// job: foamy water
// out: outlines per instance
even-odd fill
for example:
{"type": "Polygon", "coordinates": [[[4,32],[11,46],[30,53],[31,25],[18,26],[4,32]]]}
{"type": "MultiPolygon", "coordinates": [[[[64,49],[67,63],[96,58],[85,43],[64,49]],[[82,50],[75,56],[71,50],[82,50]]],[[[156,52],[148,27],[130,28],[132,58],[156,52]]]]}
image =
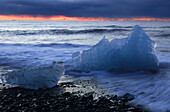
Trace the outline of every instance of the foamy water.
{"type": "Polygon", "coordinates": [[[138,105],[138,104],[142,105],[146,108],[152,111],[156,112],[160,112],[170,110],[170,99],[169,101],[170,95],[170,88],[169,90],[170,82],[170,63],[160,63],[160,69],[159,73],[155,74],[150,73],[146,72],[126,73],[127,74],[110,73],[106,72],[102,73],[95,73],[97,76],[98,81],[100,82],[99,84],[102,89],[102,90],[106,91],[110,94],[125,95],[123,94],[129,93],[135,96],[135,100],[132,101],[133,104],[138,105]]]}
{"type": "MultiPolygon", "coordinates": [[[[22,68],[35,67],[46,66],[51,65],[52,61],[64,61],[68,65],[72,63],[71,58],[72,53],[76,51],[81,51],[89,48],[100,40],[106,35],[107,39],[122,38],[128,36],[132,30],[133,26],[137,24],[141,26],[147,34],[153,40],[157,43],[157,53],[160,63],[160,71],[156,74],[152,74],[148,72],[126,73],[126,74],[103,72],[90,72],[89,75],[96,75],[99,85],[102,89],[110,94],[115,94],[122,95],[128,92],[132,94],[137,98],[133,101],[136,104],[141,104],[153,111],[163,111],[170,110],[170,91],[169,87],[170,83],[170,76],[169,78],[170,70],[170,22],[109,22],[69,22],[35,21],[0,21],[0,65],[4,67],[5,66],[12,68],[22,68]]],[[[1,70],[1,75],[3,72],[1,70]]]]}

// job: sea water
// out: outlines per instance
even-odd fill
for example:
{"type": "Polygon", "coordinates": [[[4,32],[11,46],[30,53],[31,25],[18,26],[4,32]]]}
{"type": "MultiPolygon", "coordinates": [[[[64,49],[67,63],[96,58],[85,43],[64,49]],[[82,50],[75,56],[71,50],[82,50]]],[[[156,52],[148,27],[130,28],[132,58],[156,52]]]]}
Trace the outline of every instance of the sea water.
{"type": "MultiPolygon", "coordinates": [[[[20,69],[25,68],[32,68],[37,67],[50,66],[53,61],[64,61],[66,66],[67,71],[67,65],[72,65],[72,53],[85,50],[90,48],[101,40],[105,35],[107,39],[111,40],[115,38],[120,38],[127,37],[131,32],[134,25],[140,25],[148,36],[157,43],[157,55],[160,63],[159,72],[154,74],[148,72],[122,73],[118,73],[102,71],[93,71],[87,74],[92,75],[96,75],[96,79],[99,83],[99,85],[102,89],[110,94],[115,94],[122,95],[128,92],[128,93],[133,94],[136,98],[132,103],[144,105],[145,107],[150,109],[153,111],[163,111],[170,110],[170,88],[169,90],[170,82],[170,22],[117,22],[113,21],[97,22],[85,22],[75,21],[71,22],[67,21],[60,22],[62,21],[0,21],[0,62],[1,68],[20,69]]],[[[0,70],[1,74],[4,72],[4,69],[0,70]]],[[[5,73],[10,70],[6,69],[5,73]]]]}

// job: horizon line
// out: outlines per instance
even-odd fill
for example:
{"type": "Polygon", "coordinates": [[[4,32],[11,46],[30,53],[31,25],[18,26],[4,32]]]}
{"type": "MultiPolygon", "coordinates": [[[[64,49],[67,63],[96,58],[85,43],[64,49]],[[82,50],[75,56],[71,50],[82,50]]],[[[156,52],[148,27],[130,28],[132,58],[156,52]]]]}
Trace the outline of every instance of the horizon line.
{"type": "Polygon", "coordinates": [[[28,15],[0,15],[0,21],[170,21],[170,18],[154,18],[140,17],[124,18],[111,18],[95,17],[70,17],[62,15],[52,16],[47,17],[45,16],[40,15],[36,16],[28,15]]]}

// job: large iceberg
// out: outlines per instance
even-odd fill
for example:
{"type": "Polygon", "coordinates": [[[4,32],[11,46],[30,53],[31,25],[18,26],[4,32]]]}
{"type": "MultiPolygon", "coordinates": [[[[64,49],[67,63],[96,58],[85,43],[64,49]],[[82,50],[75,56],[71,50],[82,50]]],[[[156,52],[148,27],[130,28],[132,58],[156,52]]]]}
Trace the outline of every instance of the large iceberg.
{"type": "Polygon", "coordinates": [[[122,72],[134,72],[144,70],[149,71],[153,71],[151,72],[157,71],[159,64],[158,57],[157,59],[155,48],[156,46],[154,42],[148,37],[140,26],[136,25],[133,29],[132,33],[127,37],[126,38],[118,39],[113,39],[113,40],[109,42],[109,40],[104,37],[101,41],[88,50],[84,50],[82,53],[78,52],[73,53],[72,57],[74,65],[74,69],[83,71],[104,70],[110,70],[122,72]]]}
{"type": "Polygon", "coordinates": [[[19,85],[21,87],[31,89],[41,89],[50,88],[56,85],[57,85],[58,82],[60,78],[64,73],[65,71],[64,67],[64,63],[62,62],[53,62],[52,66],[46,67],[33,68],[27,69],[16,70],[5,74],[1,75],[1,79],[3,83],[8,84],[15,85],[19,85]]]}

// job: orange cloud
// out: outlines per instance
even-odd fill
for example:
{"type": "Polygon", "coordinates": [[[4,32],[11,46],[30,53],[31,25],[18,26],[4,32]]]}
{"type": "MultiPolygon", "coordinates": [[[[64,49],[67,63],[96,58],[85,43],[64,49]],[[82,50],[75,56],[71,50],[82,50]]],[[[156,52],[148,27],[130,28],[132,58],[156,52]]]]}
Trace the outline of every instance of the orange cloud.
{"type": "Polygon", "coordinates": [[[0,15],[0,19],[1,21],[4,20],[8,21],[9,19],[9,21],[13,20],[22,21],[170,21],[170,18],[165,19],[161,18],[100,18],[86,17],[88,18],[84,17],[69,17],[61,15],[55,16],[46,17],[44,16],[38,16],[22,15],[0,15]]]}

